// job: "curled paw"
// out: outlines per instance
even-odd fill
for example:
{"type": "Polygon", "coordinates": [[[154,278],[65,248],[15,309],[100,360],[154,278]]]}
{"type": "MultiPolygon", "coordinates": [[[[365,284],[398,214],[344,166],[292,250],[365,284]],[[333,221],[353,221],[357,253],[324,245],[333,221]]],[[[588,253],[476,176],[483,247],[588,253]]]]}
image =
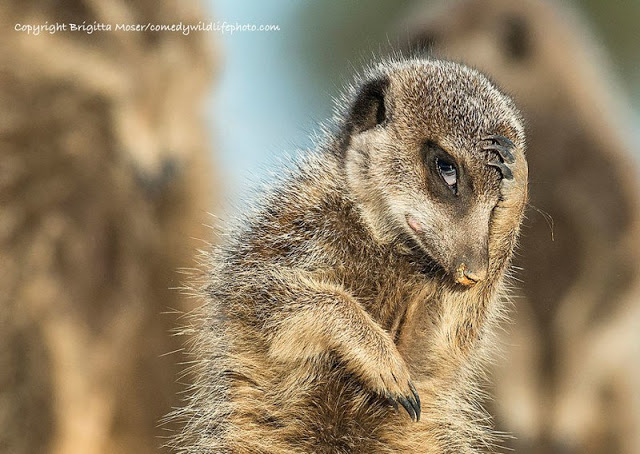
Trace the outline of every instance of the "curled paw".
{"type": "Polygon", "coordinates": [[[419,395],[409,376],[408,368],[400,356],[393,355],[388,361],[380,362],[380,366],[376,368],[378,372],[372,383],[375,392],[386,399],[397,411],[400,405],[405,409],[412,420],[417,422],[420,418],[421,412],[421,404],[419,395]]]}
{"type": "Polygon", "coordinates": [[[526,198],[526,194],[528,170],[523,151],[518,147],[509,139],[503,136],[497,135],[490,135],[483,138],[483,144],[482,149],[488,153],[488,158],[487,165],[496,168],[500,172],[501,178],[500,193],[501,199],[500,206],[505,207],[522,205],[526,198]]]}
{"type": "Polygon", "coordinates": [[[510,166],[516,162],[515,154],[516,146],[511,140],[503,136],[495,135],[491,135],[483,138],[483,141],[487,143],[481,148],[484,150],[490,152],[490,157],[487,165],[497,168],[501,173],[503,178],[509,180],[513,179],[513,172],[510,166]]]}

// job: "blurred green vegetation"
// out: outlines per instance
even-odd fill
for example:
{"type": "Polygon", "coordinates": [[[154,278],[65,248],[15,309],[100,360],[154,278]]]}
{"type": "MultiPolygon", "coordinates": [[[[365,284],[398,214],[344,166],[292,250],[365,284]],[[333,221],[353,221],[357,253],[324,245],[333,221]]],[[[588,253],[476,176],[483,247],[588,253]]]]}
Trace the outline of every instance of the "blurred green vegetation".
{"type": "Polygon", "coordinates": [[[638,111],[640,107],[640,28],[638,24],[640,17],[640,0],[603,1],[599,0],[583,0],[577,3],[582,9],[594,31],[599,42],[603,43],[611,56],[621,80],[628,92],[632,94],[634,105],[638,111]]]}

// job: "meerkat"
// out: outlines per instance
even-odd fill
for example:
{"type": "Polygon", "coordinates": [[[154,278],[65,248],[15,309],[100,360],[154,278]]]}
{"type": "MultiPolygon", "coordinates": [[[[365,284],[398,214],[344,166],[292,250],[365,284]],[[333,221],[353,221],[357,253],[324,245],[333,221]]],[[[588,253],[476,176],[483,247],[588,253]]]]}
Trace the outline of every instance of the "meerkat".
{"type": "Polygon", "coordinates": [[[190,303],[172,288],[180,285],[179,267],[192,267],[192,251],[201,244],[191,238],[208,239],[210,230],[203,225],[214,205],[213,171],[202,108],[215,68],[215,55],[206,34],[123,32],[43,32],[36,36],[14,30],[15,24],[94,23],[196,23],[204,18],[195,1],[102,2],[97,0],[77,0],[62,2],[12,0],[0,3],[0,261],[0,453],[92,454],[121,452],[155,453],[164,441],[157,421],[179,403],[177,377],[180,370],[170,353],[182,347],[180,341],[169,334],[176,317],[167,313],[190,310],[190,303]]]}
{"type": "Polygon", "coordinates": [[[177,452],[292,453],[383,453],[410,452],[443,453],[479,452],[492,444],[489,431],[480,421],[478,376],[499,314],[505,279],[527,197],[527,170],[524,131],[516,105],[477,71],[446,61],[397,59],[372,67],[344,96],[335,125],[314,152],[300,159],[231,237],[227,244],[213,251],[202,292],[205,299],[194,343],[196,378],[188,404],[175,415],[187,422],[174,444],[177,452]]]}
{"type": "Polygon", "coordinates": [[[408,25],[410,45],[428,54],[461,61],[481,69],[510,93],[522,110],[526,123],[531,174],[530,189],[531,208],[523,225],[521,247],[515,260],[522,289],[514,307],[515,322],[505,343],[506,362],[498,363],[494,371],[495,389],[491,406],[499,428],[516,436],[510,444],[517,452],[640,453],[640,399],[637,361],[640,342],[639,274],[640,254],[639,190],[635,163],[630,158],[629,110],[620,101],[604,69],[608,64],[573,13],[547,1],[469,0],[442,4],[439,9],[432,4],[422,13],[412,14],[408,25]]]}

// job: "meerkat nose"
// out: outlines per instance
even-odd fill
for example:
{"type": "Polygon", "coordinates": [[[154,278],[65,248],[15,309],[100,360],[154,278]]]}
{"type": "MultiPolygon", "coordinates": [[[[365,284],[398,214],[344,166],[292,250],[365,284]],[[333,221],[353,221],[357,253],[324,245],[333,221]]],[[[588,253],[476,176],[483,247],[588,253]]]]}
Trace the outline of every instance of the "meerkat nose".
{"type": "Polygon", "coordinates": [[[475,270],[471,269],[463,262],[456,270],[456,281],[461,284],[469,287],[475,285],[476,283],[485,279],[487,274],[485,269],[481,269],[475,270]]]}

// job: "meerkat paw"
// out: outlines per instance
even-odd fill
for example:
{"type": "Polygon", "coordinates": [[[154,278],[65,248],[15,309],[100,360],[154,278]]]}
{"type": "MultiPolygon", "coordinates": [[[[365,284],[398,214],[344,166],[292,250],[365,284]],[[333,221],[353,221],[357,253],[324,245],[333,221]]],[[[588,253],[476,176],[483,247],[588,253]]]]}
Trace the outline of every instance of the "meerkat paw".
{"type": "Polygon", "coordinates": [[[523,154],[512,141],[503,136],[497,135],[489,135],[482,140],[488,143],[482,149],[490,153],[487,165],[497,168],[501,174],[501,200],[498,206],[509,206],[520,203],[525,198],[527,182],[527,165],[523,154]]]}
{"type": "Polygon", "coordinates": [[[421,405],[420,398],[416,389],[410,378],[409,371],[404,361],[396,350],[395,354],[389,354],[387,358],[376,361],[376,366],[367,369],[373,372],[369,376],[365,378],[372,390],[382,397],[386,398],[391,405],[398,411],[398,404],[402,405],[413,421],[419,421],[421,413],[421,405]]]}
{"type": "Polygon", "coordinates": [[[420,421],[421,411],[421,404],[419,395],[412,382],[409,379],[408,386],[412,394],[399,394],[393,395],[389,392],[386,392],[385,396],[388,402],[393,406],[396,411],[399,409],[398,404],[399,403],[403,406],[412,420],[416,422],[420,421]]]}

